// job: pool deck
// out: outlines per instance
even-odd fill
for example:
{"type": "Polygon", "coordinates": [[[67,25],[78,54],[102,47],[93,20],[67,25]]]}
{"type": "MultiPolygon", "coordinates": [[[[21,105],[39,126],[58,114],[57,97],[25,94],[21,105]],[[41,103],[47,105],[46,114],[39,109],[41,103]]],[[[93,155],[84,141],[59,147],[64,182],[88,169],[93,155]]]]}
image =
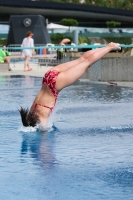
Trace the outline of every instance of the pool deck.
{"type": "Polygon", "coordinates": [[[30,66],[32,69],[31,71],[24,72],[24,64],[22,63],[18,63],[20,64],[16,63],[15,66],[12,62],[11,64],[11,68],[12,70],[10,71],[6,70],[8,71],[4,70],[5,71],[1,70],[0,71],[0,75],[2,76],[6,75],[4,76],[17,75],[23,75],[21,76],[25,75],[24,76],[26,75],[38,77],[43,77],[43,76],[48,70],[52,68],[53,67],[47,67],[43,66],[41,67],[39,66],[35,63],[31,63],[30,66]]]}
{"type": "MultiPolygon", "coordinates": [[[[34,63],[31,63],[30,67],[31,66],[33,70],[32,71],[24,72],[23,69],[23,63],[15,64],[15,67],[11,62],[11,65],[12,71],[1,71],[0,69],[0,76],[20,75],[25,76],[25,75],[37,77],[43,77],[43,76],[46,72],[52,68],[53,67],[48,66],[50,67],[46,66],[41,66],[41,67],[34,63]]],[[[133,82],[123,82],[125,81],[121,82],[115,81],[116,84],[117,82],[117,86],[132,87],[133,87],[133,82]]],[[[100,83],[101,84],[110,84],[107,82],[102,82],[98,81],[100,82],[94,82],[98,84],[100,83]]],[[[87,79],[80,79],[80,81],[90,81],[87,79]]]]}

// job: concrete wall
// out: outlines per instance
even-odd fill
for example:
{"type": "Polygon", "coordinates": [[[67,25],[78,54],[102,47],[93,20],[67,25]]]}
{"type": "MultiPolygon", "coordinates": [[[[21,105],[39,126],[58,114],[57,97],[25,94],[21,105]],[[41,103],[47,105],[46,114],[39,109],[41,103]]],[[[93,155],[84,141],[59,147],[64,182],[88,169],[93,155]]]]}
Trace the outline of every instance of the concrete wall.
{"type": "Polygon", "coordinates": [[[126,57],[116,58],[112,57],[114,58],[103,58],[97,62],[92,65],[82,77],[82,79],[88,79],[91,81],[133,81],[133,57],[126,57]]]}

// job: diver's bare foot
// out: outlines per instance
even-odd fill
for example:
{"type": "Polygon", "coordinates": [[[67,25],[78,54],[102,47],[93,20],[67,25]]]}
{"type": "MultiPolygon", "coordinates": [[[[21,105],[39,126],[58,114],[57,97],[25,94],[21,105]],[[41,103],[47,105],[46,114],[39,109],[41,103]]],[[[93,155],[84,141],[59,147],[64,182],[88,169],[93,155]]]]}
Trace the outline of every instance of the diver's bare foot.
{"type": "Polygon", "coordinates": [[[110,49],[110,51],[114,50],[117,51],[121,50],[121,47],[117,44],[112,42],[107,45],[110,49]]]}

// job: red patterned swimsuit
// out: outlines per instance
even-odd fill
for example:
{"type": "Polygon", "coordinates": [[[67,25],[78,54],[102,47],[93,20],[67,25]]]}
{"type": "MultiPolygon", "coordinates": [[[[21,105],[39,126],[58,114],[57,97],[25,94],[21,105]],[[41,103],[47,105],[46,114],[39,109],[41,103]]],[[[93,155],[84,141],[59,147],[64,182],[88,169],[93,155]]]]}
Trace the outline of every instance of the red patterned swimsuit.
{"type": "Polygon", "coordinates": [[[55,70],[51,70],[49,71],[44,75],[42,83],[43,84],[47,85],[48,87],[51,91],[55,98],[56,101],[58,95],[58,91],[56,89],[56,80],[59,73],[59,72],[55,70]]]}
{"type": "MultiPolygon", "coordinates": [[[[47,85],[47,86],[50,90],[54,96],[55,97],[55,104],[56,102],[58,95],[58,91],[56,89],[56,80],[59,73],[59,72],[55,70],[51,70],[49,71],[44,75],[42,83],[43,84],[47,85]]],[[[55,105],[54,103],[54,106],[53,107],[49,107],[42,104],[40,104],[36,102],[34,106],[34,109],[33,110],[34,112],[37,106],[41,106],[47,108],[49,108],[51,111],[51,113],[55,105]]]]}

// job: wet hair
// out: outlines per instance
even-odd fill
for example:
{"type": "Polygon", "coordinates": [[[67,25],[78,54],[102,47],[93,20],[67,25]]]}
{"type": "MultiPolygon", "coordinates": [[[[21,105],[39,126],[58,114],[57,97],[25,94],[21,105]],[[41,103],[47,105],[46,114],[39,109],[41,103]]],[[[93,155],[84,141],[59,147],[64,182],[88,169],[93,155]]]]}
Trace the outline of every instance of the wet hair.
{"type": "Polygon", "coordinates": [[[29,110],[27,107],[26,109],[21,107],[20,108],[18,111],[20,112],[20,114],[23,126],[27,127],[30,126],[34,127],[38,124],[36,123],[39,123],[39,119],[36,113],[37,112],[31,112],[33,113],[29,112],[29,110]]]}
{"type": "Polygon", "coordinates": [[[32,35],[34,34],[30,31],[29,30],[26,34],[27,38],[28,37],[31,35],[32,35]]]}

